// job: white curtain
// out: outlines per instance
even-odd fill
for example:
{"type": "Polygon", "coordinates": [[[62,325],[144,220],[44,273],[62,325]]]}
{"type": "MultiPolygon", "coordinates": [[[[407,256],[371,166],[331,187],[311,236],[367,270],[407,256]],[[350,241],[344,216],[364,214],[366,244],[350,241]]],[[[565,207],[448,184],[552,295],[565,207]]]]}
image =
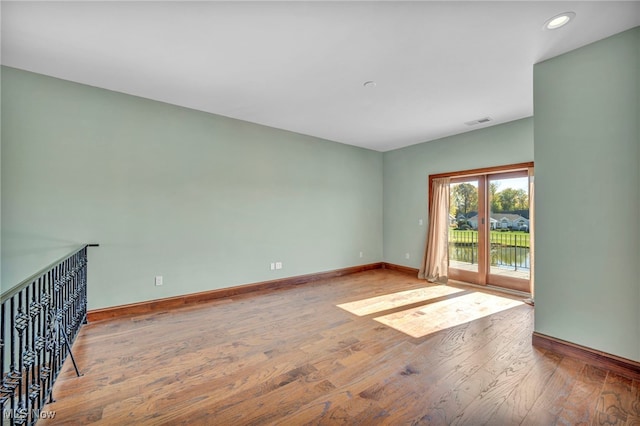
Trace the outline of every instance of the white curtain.
{"type": "Polygon", "coordinates": [[[426,248],[419,272],[419,278],[427,280],[431,282],[446,283],[448,279],[448,241],[449,217],[450,177],[433,179],[431,191],[432,196],[429,208],[429,219],[426,248]]]}

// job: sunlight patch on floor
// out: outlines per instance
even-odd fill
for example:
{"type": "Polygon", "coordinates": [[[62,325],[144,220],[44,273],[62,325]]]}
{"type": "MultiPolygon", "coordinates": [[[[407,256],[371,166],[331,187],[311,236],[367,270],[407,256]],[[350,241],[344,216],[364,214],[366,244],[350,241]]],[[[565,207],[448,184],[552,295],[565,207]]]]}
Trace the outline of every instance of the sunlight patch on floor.
{"type": "Polygon", "coordinates": [[[464,290],[452,287],[441,285],[433,286],[410,290],[388,294],[337,305],[339,307],[355,315],[363,316],[396,308],[430,300],[464,291],[464,290]]]}
{"type": "Polygon", "coordinates": [[[418,338],[448,328],[473,321],[523,304],[521,301],[479,292],[474,292],[423,306],[374,318],[379,322],[413,337],[418,338]]]}

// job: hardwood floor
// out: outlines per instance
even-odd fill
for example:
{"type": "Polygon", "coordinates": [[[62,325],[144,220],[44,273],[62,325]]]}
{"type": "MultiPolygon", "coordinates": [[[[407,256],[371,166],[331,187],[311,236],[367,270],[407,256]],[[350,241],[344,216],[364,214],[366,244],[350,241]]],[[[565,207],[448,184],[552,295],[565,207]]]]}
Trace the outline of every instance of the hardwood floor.
{"type": "Polygon", "coordinates": [[[541,425],[566,424],[640,425],[640,383],[576,360],[534,348],[531,344],[533,308],[513,298],[470,296],[475,310],[484,314],[459,325],[457,320],[466,308],[456,303],[461,297],[480,294],[476,288],[436,288],[424,290],[425,282],[395,271],[374,270],[286,289],[245,295],[164,312],[103,321],[84,326],[72,349],[83,376],[77,379],[69,359],[54,388],[55,401],[44,409],[56,411],[54,420],[40,420],[39,425],[55,424],[152,425],[360,424],[425,425],[455,424],[466,425],[541,425]],[[399,330],[408,321],[418,338],[399,330]],[[439,325],[439,331],[417,326],[420,322],[439,325]],[[381,317],[401,320],[379,322],[381,317]]]}

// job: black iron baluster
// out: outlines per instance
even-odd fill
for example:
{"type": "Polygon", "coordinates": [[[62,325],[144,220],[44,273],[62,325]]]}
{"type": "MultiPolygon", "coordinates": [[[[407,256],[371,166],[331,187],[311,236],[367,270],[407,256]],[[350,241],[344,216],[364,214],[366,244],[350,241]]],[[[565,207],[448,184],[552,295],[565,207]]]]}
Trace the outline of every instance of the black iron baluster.
{"type": "Polygon", "coordinates": [[[24,404],[23,408],[26,410],[29,419],[29,413],[31,413],[30,406],[29,390],[30,386],[30,375],[33,359],[31,355],[31,333],[30,333],[32,325],[29,298],[30,300],[30,286],[27,286],[24,291],[25,307],[25,317],[27,322],[25,330],[25,343],[23,349],[22,357],[24,369],[23,375],[24,377],[24,404]]]}
{"type": "Polygon", "coordinates": [[[513,250],[510,250],[510,253],[513,253],[513,258],[511,263],[513,264],[515,272],[516,270],[517,272],[517,253],[518,239],[518,235],[514,233],[513,238],[513,250]]]}
{"type": "Polygon", "coordinates": [[[22,424],[27,420],[24,417],[26,411],[25,407],[26,405],[24,388],[26,388],[26,383],[24,383],[24,361],[23,357],[24,353],[24,332],[28,325],[28,316],[24,313],[23,300],[24,292],[20,292],[16,296],[18,300],[18,312],[16,315],[16,327],[18,334],[18,352],[17,356],[18,366],[16,373],[18,376],[18,405],[16,411],[15,409],[14,417],[16,424],[22,424]]]}
{"type": "Polygon", "coordinates": [[[46,278],[46,275],[38,278],[36,289],[35,288],[34,301],[39,305],[38,314],[36,320],[36,327],[35,331],[37,335],[34,341],[34,350],[36,354],[36,361],[34,373],[35,374],[33,391],[37,393],[35,405],[38,407],[42,407],[41,380],[41,371],[43,360],[43,356],[44,340],[42,334],[42,314],[44,309],[42,301],[43,282],[46,278]]]}
{"type": "Polygon", "coordinates": [[[473,266],[474,262],[474,240],[473,233],[470,232],[467,234],[469,243],[471,259],[471,263],[473,266]]]}
{"type": "Polygon", "coordinates": [[[5,405],[9,398],[9,395],[5,388],[4,383],[5,373],[5,350],[6,334],[5,330],[6,326],[5,317],[5,303],[0,308],[0,325],[1,329],[0,334],[1,334],[0,341],[0,355],[2,359],[2,363],[0,366],[0,378],[2,379],[2,383],[0,385],[0,407],[2,410],[3,419],[5,412],[5,405]]]}
{"type": "Polygon", "coordinates": [[[17,386],[17,382],[14,381],[15,361],[15,296],[10,298],[10,332],[11,336],[10,341],[10,360],[9,371],[4,382],[5,387],[11,392],[10,402],[11,408],[11,424],[14,424],[14,411],[16,407],[15,394],[15,390],[17,386]]]}

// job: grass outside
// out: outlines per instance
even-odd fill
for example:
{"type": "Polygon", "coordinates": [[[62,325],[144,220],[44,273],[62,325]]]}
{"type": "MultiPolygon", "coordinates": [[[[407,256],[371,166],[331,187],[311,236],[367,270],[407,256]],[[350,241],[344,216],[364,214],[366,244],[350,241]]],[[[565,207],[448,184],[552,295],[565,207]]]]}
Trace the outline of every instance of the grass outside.
{"type": "MultiPolygon", "coordinates": [[[[490,231],[490,240],[492,244],[498,244],[506,246],[530,248],[530,234],[522,231],[490,231]]],[[[473,243],[478,241],[478,230],[465,230],[449,229],[449,241],[456,243],[473,243]]]]}

